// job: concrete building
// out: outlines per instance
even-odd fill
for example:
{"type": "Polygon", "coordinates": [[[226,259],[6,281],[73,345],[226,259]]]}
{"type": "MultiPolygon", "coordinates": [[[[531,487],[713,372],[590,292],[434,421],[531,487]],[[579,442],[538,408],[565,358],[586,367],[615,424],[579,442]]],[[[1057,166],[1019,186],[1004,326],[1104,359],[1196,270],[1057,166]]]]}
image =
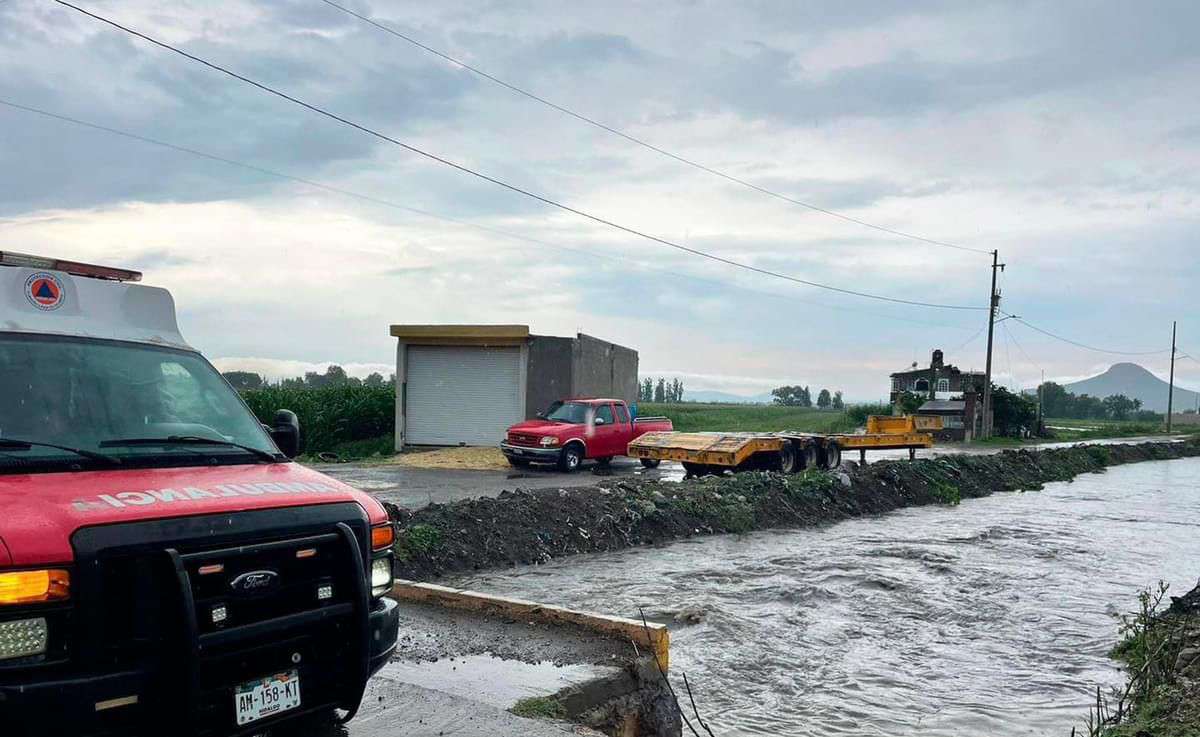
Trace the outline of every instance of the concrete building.
{"type": "Polygon", "coordinates": [[[572,337],[533,336],[527,325],[391,325],[390,334],[397,339],[396,376],[396,449],[409,445],[497,445],[508,425],[534,417],[553,401],[572,396],[601,396],[636,401],[638,390],[638,353],[634,350],[582,334],[572,337]]]}

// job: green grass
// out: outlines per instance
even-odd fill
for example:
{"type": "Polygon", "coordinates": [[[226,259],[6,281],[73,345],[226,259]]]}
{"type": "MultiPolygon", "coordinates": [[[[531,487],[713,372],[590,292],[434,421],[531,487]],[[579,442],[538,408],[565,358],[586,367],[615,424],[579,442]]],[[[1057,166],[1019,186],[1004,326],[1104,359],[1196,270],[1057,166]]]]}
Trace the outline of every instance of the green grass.
{"type": "Polygon", "coordinates": [[[694,403],[640,403],[638,409],[639,415],[644,416],[664,415],[671,419],[676,430],[684,432],[728,431],[768,432],[790,430],[825,433],[850,432],[857,426],[844,411],[771,405],[710,404],[694,403]]]}
{"type": "Polygon", "coordinates": [[[565,716],[565,710],[562,704],[552,697],[545,696],[543,697],[531,697],[520,700],[509,710],[514,715],[527,718],[560,719],[565,716]]]}
{"type": "Polygon", "coordinates": [[[1129,421],[1120,421],[1100,419],[1079,420],[1075,419],[1047,418],[1044,423],[1048,426],[1068,429],[1050,429],[1056,441],[1066,441],[1115,438],[1165,434],[1165,426],[1161,424],[1129,421]]]}

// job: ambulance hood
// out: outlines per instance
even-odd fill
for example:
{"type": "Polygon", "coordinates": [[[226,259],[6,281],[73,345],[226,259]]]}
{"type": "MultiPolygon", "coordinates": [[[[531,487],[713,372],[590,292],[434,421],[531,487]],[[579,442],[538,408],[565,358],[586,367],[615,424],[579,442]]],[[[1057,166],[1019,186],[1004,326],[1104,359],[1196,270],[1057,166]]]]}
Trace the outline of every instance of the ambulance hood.
{"type": "Polygon", "coordinates": [[[372,497],[294,462],[269,464],[9,475],[0,475],[0,528],[4,538],[0,545],[0,563],[21,566],[62,564],[72,561],[71,535],[82,527],[137,521],[353,501],[363,507],[373,525],[387,521],[387,513],[372,497]]]}

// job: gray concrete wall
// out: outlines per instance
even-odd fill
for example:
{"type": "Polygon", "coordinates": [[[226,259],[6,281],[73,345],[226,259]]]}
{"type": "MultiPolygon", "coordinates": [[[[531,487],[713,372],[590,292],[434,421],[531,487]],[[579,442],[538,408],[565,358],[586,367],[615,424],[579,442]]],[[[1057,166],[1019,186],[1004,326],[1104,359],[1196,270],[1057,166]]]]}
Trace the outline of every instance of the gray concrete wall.
{"type": "Polygon", "coordinates": [[[533,336],[528,346],[528,360],[526,368],[527,384],[525,411],[526,420],[532,418],[547,408],[553,401],[564,398],[573,394],[572,375],[574,340],[569,338],[533,336]]]}
{"type": "Polygon", "coordinates": [[[638,356],[637,351],[579,333],[574,343],[572,394],[579,396],[595,396],[619,398],[631,403],[637,400],[638,356]]]}

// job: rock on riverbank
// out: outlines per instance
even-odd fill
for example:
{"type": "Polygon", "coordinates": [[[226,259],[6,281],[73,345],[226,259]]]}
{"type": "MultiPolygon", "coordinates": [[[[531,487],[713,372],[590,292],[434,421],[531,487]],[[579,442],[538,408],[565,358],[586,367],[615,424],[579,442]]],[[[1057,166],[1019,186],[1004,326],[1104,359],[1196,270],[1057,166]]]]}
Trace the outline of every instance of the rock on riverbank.
{"type": "Polygon", "coordinates": [[[833,472],[811,471],[791,476],[768,472],[752,472],[673,483],[624,479],[567,489],[514,490],[495,497],[432,505],[413,511],[387,506],[397,526],[397,576],[415,580],[426,580],[453,573],[524,564],[544,563],[571,554],[608,551],[701,535],[745,532],[756,529],[811,526],[923,504],[951,504],[1001,491],[1040,489],[1044,483],[1070,480],[1082,473],[1101,471],[1109,465],[1200,456],[1200,442],[1190,441],[1113,445],[1086,445],[1045,450],[1015,450],[987,456],[959,455],[912,461],[882,461],[863,466],[851,464],[833,472]]]}

